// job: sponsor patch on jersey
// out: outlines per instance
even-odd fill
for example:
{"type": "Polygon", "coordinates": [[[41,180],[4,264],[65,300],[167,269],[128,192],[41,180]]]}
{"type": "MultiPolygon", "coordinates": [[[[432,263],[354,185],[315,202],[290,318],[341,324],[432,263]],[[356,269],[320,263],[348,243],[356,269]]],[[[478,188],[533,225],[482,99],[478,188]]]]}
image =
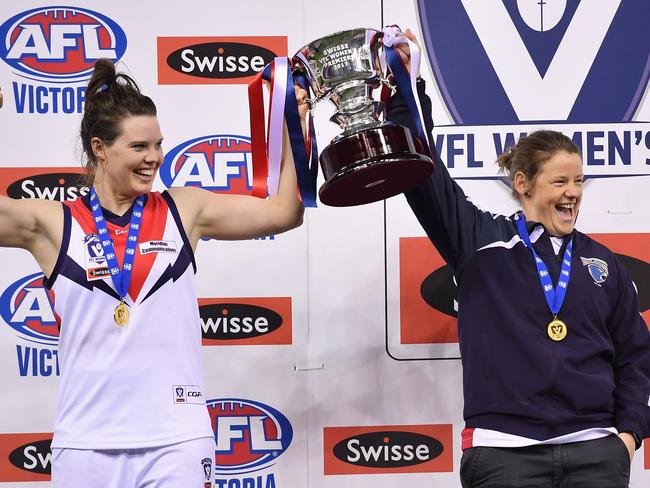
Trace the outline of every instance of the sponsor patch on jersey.
{"type": "Polygon", "coordinates": [[[608,264],[603,260],[596,258],[587,258],[581,257],[582,266],[586,266],[588,271],[593,279],[595,284],[599,286],[607,280],[608,274],[608,264]]]}
{"type": "Polygon", "coordinates": [[[155,240],[150,240],[139,244],[139,250],[142,255],[153,253],[168,253],[177,254],[178,252],[177,246],[175,241],[155,240]]]}
{"type": "Polygon", "coordinates": [[[197,385],[172,385],[174,403],[179,404],[205,404],[205,400],[201,388],[197,385]]]}
{"type": "Polygon", "coordinates": [[[91,233],[84,236],[85,267],[88,281],[103,279],[111,274],[110,272],[107,261],[104,255],[104,251],[99,236],[95,233],[91,233]]]}

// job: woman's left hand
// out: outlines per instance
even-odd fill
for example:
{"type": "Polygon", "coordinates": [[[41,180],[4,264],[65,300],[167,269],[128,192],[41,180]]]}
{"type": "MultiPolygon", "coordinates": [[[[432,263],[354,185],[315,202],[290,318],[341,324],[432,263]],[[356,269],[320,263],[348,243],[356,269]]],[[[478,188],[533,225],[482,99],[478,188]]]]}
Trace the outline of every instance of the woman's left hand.
{"type": "Polygon", "coordinates": [[[626,432],[621,432],[623,433],[618,434],[619,438],[623,441],[627,448],[630,456],[630,460],[632,460],[634,456],[636,444],[633,436],[630,434],[626,432]]]}

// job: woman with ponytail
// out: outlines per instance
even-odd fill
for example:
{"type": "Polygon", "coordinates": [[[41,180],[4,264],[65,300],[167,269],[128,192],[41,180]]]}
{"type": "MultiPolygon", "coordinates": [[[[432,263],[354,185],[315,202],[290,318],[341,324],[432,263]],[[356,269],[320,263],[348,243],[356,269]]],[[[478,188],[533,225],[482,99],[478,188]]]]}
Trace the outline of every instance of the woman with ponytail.
{"type": "MultiPolygon", "coordinates": [[[[282,232],[301,225],[303,210],[297,191],[295,170],[290,150],[283,153],[279,192],[266,200],[249,196],[217,194],[197,188],[172,188],[162,193],[152,192],[152,185],[163,159],[162,138],[155,105],[127,74],[117,73],[112,61],[98,60],[88,84],[81,133],[89,195],[72,202],[0,198],[0,246],[24,248],[32,253],[46,277],[45,284],[56,294],[55,310],[61,321],[59,352],[61,375],[58,410],[52,444],[52,479],[54,488],[97,486],[114,488],[155,487],[205,487],[213,484],[214,434],[205,404],[201,355],[201,332],[193,274],[197,271],[193,253],[201,239],[248,239],[282,232]]],[[[304,102],[307,93],[296,88],[298,100],[304,102]]],[[[301,102],[299,109],[304,118],[307,106],[301,102]]],[[[289,147],[286,130],[284,148],[289,147]]]]}
{"type": "MultiPolygon", "coordinates": [[[[627,271],[610,250],[574,228],[584,192],[581,152],[569,138],[557,131],[541,130],[524,137],[497,159],[508,178],[521,210],[510,216],[496,215],[475,207],[451,177],[436,153],[436,171],[426,183],[406,193],[407,201],[433,244],[452,269],[458,288],[458,330],[463,369],[464,417],[460,471],[462,486],[488,488],[620,488],[628,486],[631,458],[650,432],[650,333],[641,315],[636,289],[627,271]]],[[[415,130],[415,124],[402,95],[398,92],[387,105],[390,119],[415,130]]],[[[420,79],[417,88],[428,132],[432,131],[431,102],[420,79]]],[[[399,47],[404,63],[411,64],[407,46],[399,47]]]]}

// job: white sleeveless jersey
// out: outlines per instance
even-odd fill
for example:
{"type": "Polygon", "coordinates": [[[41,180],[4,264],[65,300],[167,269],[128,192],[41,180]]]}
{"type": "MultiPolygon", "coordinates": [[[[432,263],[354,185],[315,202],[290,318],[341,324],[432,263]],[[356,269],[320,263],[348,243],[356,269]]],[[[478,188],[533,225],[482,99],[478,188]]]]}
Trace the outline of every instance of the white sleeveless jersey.
{"type": "MultiPolygon", "coordinates": [[[[59,404],[52,448],[121,449],[155,447],[214,435],[204,397],[204,375],[201,357],[201,332],[194,278],[195,266],[193,253],[171,196],[167,192],[147,194],[129,291],[125,299],[131,318],[126,326],[116,325],[114,311],[119,302],[97,235],[94,221],[86,199],[64,203],[64,233],[60,253],[52,275],[45,283],[55,293],[55,311],[61,319],[59,354],[61,373],[59,404]]],[[[110,236],[113,240],[118,261],[122,265],[131,212],[119,218],[104,211],[110,236]]]]}

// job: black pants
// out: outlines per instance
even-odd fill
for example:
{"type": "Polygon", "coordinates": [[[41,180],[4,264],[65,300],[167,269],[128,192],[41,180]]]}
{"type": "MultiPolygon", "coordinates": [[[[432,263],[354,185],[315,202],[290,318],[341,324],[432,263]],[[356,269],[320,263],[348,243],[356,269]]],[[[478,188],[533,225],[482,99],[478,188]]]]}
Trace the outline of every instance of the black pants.
{"type": "Polygon", "coordinates": [[[460,475],[463,488],[627,488],[629,483],[630,467],[630,458],[626,446],[618,436],[612,435],[595,440],[556,445],[540,445],[516,448],[475,447],[464,451],[461,460],[460,475]]]}

